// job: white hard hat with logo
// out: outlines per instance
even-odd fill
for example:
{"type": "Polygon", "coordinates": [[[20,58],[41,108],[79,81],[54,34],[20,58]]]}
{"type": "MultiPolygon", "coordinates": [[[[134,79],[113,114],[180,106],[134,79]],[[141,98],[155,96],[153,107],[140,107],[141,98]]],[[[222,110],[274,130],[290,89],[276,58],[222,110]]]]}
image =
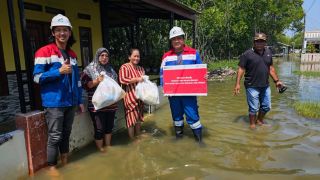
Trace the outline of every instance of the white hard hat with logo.
{"type": "Polygon", "coordinates": [[[175,26],[170,30],[169,37],[169,39],[171,39],[178,36],[185,35],[184,30],[183,32],[182,28],[175,26]]]}
{"type": "Polygon", "coordinates": [[[71,24],[69,20],[66,16],[59,14],[55,16],[52,19],[50,29],[51,29],[56,26],[67,26],[71,28],[72,28],[71,24]]]}

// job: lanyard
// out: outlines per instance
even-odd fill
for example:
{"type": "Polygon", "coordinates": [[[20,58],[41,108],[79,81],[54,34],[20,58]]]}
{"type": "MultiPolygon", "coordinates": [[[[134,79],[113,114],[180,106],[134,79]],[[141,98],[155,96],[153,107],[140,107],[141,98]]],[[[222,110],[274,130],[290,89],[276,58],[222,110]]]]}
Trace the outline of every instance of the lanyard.
{"type": "Polygon", "coordinates": [[[65,61],[65,64],[70,64],[70,57],[67,51],[62,49],[59,49],[65,61]]]}
{"type": "Polygon", "coordinates": [[[182,59],[182,53],[179,54],[177,54],[177,64],[180,65],[182,64],[183,57],[182,59]]]}

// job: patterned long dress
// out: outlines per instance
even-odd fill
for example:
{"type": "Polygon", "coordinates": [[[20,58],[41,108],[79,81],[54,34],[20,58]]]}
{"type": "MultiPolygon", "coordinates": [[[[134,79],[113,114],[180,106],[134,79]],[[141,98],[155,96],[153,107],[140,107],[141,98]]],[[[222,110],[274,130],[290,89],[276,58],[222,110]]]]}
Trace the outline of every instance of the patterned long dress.
{"type": "Polygon", "coordinates": [[[143,121],[143,108],[144,106],[142,101],[137,99],[135,95],[135,88],[137,84],[138,83],[133,83],[129,84],[129,81],[133,78],[144,76],[145,72],[142,66],[135,66],[131,63],[127,63],[122,65],[119,71],[119,80],[122,85],[124,85],[126,93],[124,100],[126,123],[128,128],[129,127],[134,126],[137,122],[142,121],[143,121]]]}

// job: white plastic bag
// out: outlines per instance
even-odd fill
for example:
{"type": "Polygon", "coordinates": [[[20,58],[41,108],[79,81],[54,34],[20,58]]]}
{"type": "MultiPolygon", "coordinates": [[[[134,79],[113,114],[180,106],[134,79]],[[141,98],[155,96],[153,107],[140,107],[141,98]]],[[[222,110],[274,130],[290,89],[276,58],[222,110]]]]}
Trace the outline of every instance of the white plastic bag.
{"type": "Polygon", "coordinates": [[[108,106],[113,104],[117,102],[125,96],[125,92],[123,90],[118,84],[116,81],[115,81],[110,77],[106,75],[104,75],[104,79],[100,83],[96,89],[96,90],[92,98],[92,102],[96,111],[100,109],[108,106]]]}
{"type": "Polygon", "coordinates": [[[138,83],[135,89],[135,94],[137,98],[141,100],[145,103],[151,105],[156,105],[160,103],[159,100],[159,93],[158,88],[156,84],[150,81],[148,76],[144,76],[144,81],[138,83]]]}

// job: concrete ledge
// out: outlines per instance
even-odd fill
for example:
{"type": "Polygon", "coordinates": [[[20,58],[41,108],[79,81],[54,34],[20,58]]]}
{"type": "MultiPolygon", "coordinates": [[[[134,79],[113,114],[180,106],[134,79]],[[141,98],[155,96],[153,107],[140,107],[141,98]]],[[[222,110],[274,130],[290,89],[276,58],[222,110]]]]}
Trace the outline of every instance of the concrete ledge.
{"type": "Polygon", "coordinates": [[[1,166],[0,170],[0,174],[3,179],[21,179],[22,177],[26,177],[28,174],[28,165],[26,148],[25,143],[24,132],[20,130],[17,130],[10,133],[10,134],[14,137],[0,146],[0,152],[1,156],[0,161],[1,166]]]}
{"type": "Polygon", "coordinates": [[[42,111],[31,111],[33,112],[24,113],[20,113],[16,115],[16,123],[17,129],[23,130],[24,131],[25,141],[25,148],[27,152],[28,166],[30,175],[34,174],[36,171],[44,167],[46,167],[47,163],[46,164],[47,155],[46,157],[47,131],[47,127],[45,119],[44,112],[42,111]]]}
{"type": "MultiPolygon", "coordinates": [[[[73,124],[72,130],[70,138],[70,152],[78,150],[94,141],[94,131],[92,121],[89,112],[85,112],[85,113],[76,114],[73,124]]],[[[124,111],[123,101],[119,101],[121,102],[118,102],[118,111],[116,112],[115,123],[113,132],[115,132],[121,129],[126,128],[126,125],[124,111]]]]}
{"type": "Polygon", "coordinates": [[[89,113],[90,112],[86,112],[84,113],[78,114],[75,116],[70,137],[70,152],[73,151],[75,151],[88,144],[93,141],[93,136],[94,132],[93,127],[89,113]]]}
{"type": "MultiPolygon", "coordinates": [[[[22,114],[16,114],[16,124],[18,128],[23,130],[19,130],[12,132],[14,138],[0,146],[0,151],[1,155],[0,162],[1,163],[0,170],[1,177],[5,179],[15,179],[27,176],[27,173],[32,174],[46,165],[46,154],[47,132],[47,128],[44,116],[44,112],[40,111],[35,111],[22,114]]],[[[93,135],[94,135],[92,122],[88,111],[84,113],[76,114],[73,125],[72,132],[70,138],[70,152],[78,150],[94,141],[93,135]]],[[[116,114],[115,124],[113,133],[117,133],[121,129],[126,128],[126,124],[123,101],[118,102],[119,109],[116,114]]],[[[146,105],[146,111],[151,113],[168,102],[167,98],[163,96],[162,89],[159,87],[160,100],[160,104],[155,106],[146,105]]]]}

